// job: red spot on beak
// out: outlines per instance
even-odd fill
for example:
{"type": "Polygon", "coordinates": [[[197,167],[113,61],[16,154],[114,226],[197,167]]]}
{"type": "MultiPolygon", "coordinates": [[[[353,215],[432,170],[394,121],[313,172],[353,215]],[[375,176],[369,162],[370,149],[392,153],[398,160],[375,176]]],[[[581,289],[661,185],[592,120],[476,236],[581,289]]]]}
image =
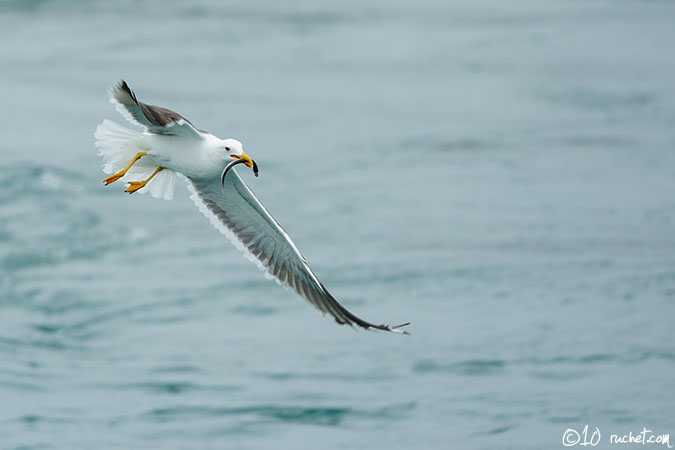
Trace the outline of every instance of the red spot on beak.
{"type": "MultiPolygon", "coordinates": [[[[233,158],[238,159],[244,159],[240,157],[241,156],[235,155],[229,155],[233,158]]],[[[252,168],[253,166],[247,161],[244,162],[244,163],[247,167],[252,168]]]]}

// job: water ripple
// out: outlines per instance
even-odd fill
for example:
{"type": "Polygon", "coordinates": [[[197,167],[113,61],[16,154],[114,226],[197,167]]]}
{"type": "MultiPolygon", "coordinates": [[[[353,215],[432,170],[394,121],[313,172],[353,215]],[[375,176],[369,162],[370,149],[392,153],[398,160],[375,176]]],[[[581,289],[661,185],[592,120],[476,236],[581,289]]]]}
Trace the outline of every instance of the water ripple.
{"type": "Polygon", "coordinates": [[[376,418],[396,418],[400,413],[414,408],[417,404],[412,402],[404,404],[391,405],[371,410],[364,410],[347,407],[316,407],[294,406],[266,405],[234,407],[191,406],[187,405],[152,409],[141,416],[147,420],[162,422],[181,421],[206,417],[233,416],[252,417],[264,420],[271,420],[276,422],[332,426],[340,425],[347,417],[376,418]]]}
{"type": "Polygon", "coordinates": [[[359,381],[368,381],[392,379],[397,377],[391,373],[377,372],[358,374],[352,374],[337,372],[309,372],[305,373],[293,372],[263,372],[261,373],[255,373],[252,375],[262,378],[278,381],[301,380],[326,380],[359,381]]]}
{"type": "Polygon", "coordinates": [[[432,373],[436,372],[451,373],[459,375],[492,375],[503,372],[508,364],[504,360],[469,360],[452,363],[440,363],[433,360],[424,360],[417,363],[412,367],[414,371],[420,373],[432,373]]]}
{"type": "Polygon", "coordinates": [[[132,383],[109,385],[102,385],[97,387],[120,389],[138,390],[160,394],[180,394],[192,391],[210,391],[214,392],[233,391],[241,390],[241,386],[229,385],[202,385],[186,381],[151,381],[147,382],[132,383]]]}

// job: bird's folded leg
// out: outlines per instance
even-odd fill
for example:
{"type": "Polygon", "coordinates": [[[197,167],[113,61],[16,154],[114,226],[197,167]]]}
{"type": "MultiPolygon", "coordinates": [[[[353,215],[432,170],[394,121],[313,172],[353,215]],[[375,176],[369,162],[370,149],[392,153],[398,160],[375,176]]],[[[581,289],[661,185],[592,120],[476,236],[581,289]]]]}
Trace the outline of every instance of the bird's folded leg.
{"type": "Polygon", "coordinates": [[[150,176],[150,177],[143,181],[133,181],[129,182],[129,187],[124,191],[131,194],[137,191],[142,188],[158,173],[164,169],[164,167],[159,166],[150,176]]]}
{"type": "Polygon", "coordinates": [[[122,178],[135,162],[139,160],[143,156],[147,154],[146,152],[138,152],[132,160],[123,170],[112,175],[106,178],[104,182],[106,186],[122,178]]]}

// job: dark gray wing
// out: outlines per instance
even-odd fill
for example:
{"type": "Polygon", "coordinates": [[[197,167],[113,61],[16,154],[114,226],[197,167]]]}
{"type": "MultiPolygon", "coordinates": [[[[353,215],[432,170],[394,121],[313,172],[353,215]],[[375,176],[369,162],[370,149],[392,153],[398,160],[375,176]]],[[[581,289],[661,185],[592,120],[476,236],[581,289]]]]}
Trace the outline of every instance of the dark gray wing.
{"type": "Polygon", "coordinates": [[[191,197],[202,213],[210,219],[213,225],[229,238],[235,246],[239,249],[270,276],[293,290],[323,313],[328,313],[340,324],[357,325],[366,329],[370,328],[403,333],[399,328],[408,324],[396,326],[376,325],[360,319],[345,308],[329,293],[313,272],[289,236],[263,206],[233,169],[226,176],[223,190],[219,179],[188,179],[192,193],[191,197]]]}
{"type": "Polygon", "coordinates": [[[123,79],[116,85],[110,88],[110,100],[124,117],[131,122],[141,126],[153,133],[180,136],[193,139],[203,139],[203,134],[192,125],[191,122],[179,114],[166,108],[146,104],[138,101],[135,95],[123,79]]]}

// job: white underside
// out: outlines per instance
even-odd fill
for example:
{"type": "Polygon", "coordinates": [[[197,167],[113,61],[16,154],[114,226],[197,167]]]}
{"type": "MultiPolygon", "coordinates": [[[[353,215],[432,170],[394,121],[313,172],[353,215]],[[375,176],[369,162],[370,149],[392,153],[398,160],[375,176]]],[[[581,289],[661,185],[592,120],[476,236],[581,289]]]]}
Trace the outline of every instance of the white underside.
{"type": "Polygon", "coordinates": [[[181,137],[144,133],[129,129],[109,120],[104,120],[95,131],[96,145],[103,160],[103,171],[107,174],[117,173],[125,168],[137,154],[143,152],[147,154],[133,164],[121,179],[124,182],[147,180],[158,167],[165,167],[138,192],[147,193],[156,198],[171,200],[174,194],[176,171],[191,177],[211,177],[219,175],[224,165],[211,150],[213,143],[207,134],[203,140],[194,140],[181,137]]]}

